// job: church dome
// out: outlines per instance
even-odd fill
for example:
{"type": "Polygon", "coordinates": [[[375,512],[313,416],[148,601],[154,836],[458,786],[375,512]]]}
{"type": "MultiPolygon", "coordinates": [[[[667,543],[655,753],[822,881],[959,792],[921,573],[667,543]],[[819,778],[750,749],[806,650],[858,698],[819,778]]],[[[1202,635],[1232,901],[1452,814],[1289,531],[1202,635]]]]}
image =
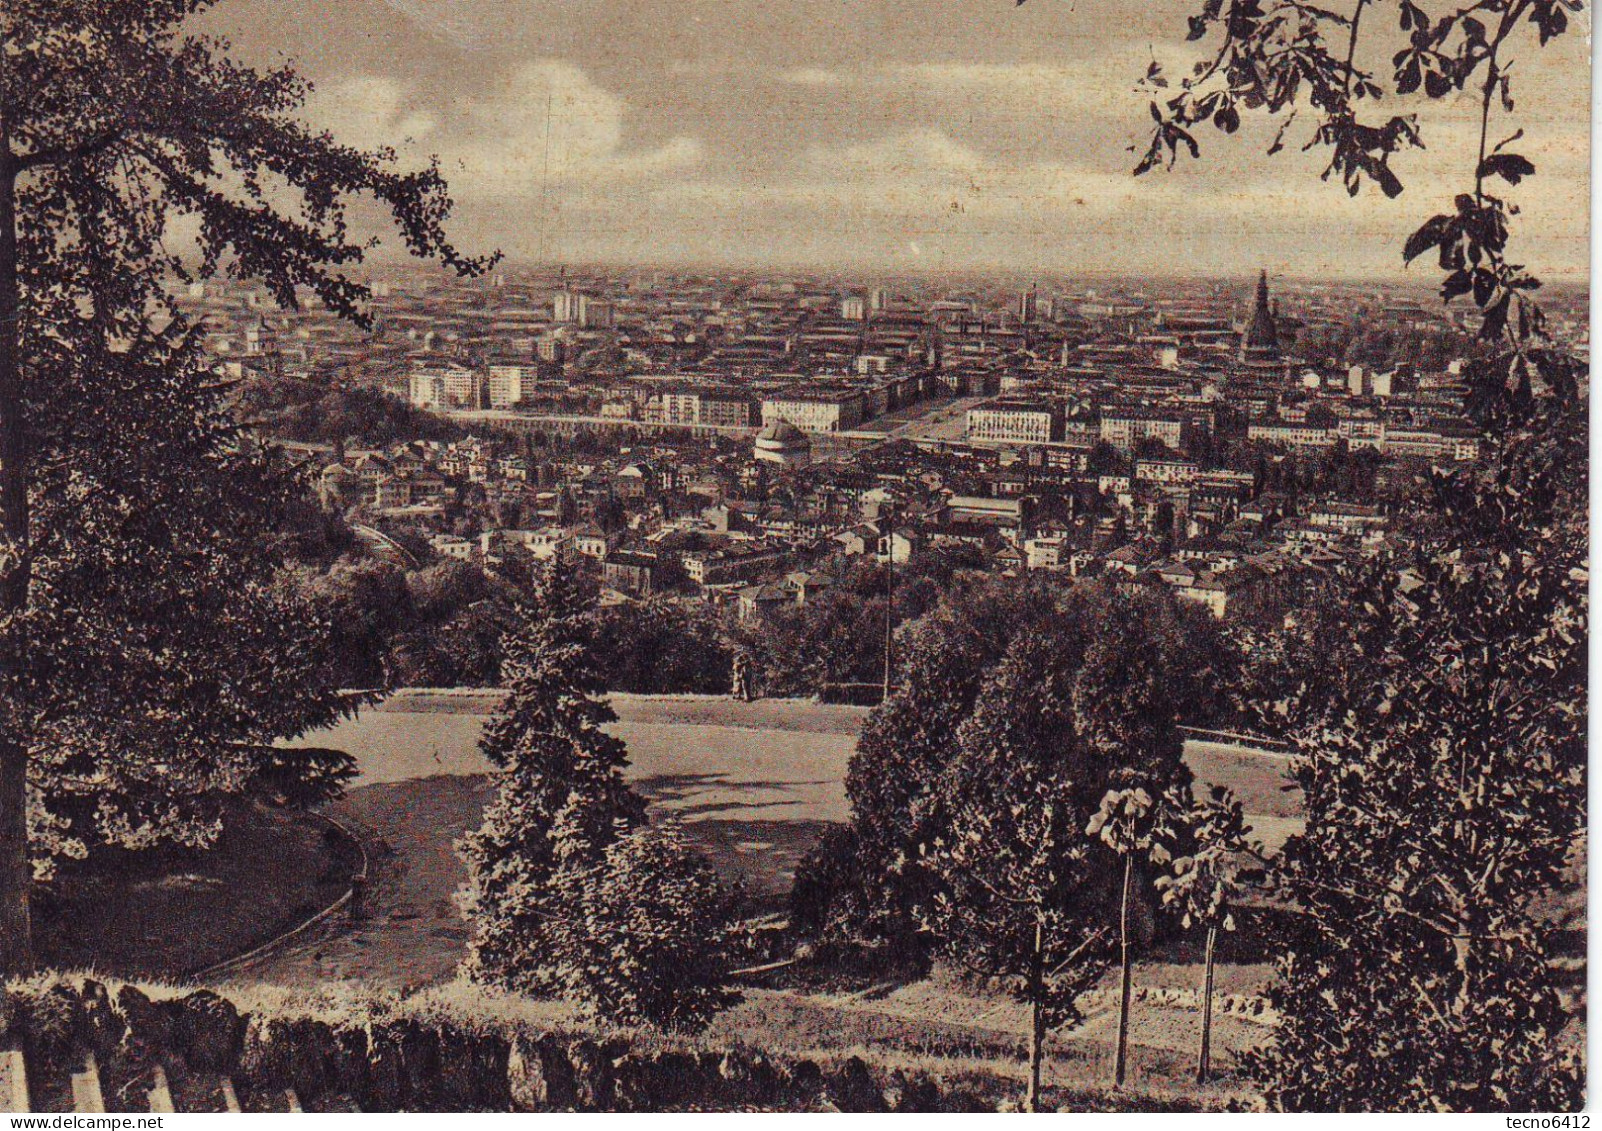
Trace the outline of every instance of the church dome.
{"type": "Polygon", "coordinates": [[[796,445],[811,445],[804,432],[787,420],[777,420],[760,431],[757,436],[758,443],[796,445]]]}
{"type": "Polygon", "coordinates": [[[760,431],[755,439],[754,454],[757,461],[774,462],[789,465],[805,464],[810,458],[811,442],[807,435],[789,421],[777,420],[760,431]]]}

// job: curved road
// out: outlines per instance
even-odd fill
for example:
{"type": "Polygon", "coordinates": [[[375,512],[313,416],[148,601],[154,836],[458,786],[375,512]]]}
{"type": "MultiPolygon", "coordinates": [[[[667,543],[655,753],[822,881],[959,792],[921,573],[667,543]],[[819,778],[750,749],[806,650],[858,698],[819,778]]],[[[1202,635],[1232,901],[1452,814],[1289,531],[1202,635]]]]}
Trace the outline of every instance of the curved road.
{"type": "MultiPolygon", "coordinates": [[[[304,737],[302,744],[343,748],[358,759],[359,778],[334,815],[366,831],[375,849],[367,919],[331,937],[311,940],[249,967],[250,977],[290,983],[352,978],[402,986],[421,985],[448,976],[459,959],[467,932],[452,897],[465,876],[452,843],[477,823],[492,789],[476,740],[498,697],[494,691],[405,691],[331,729],[304,737]]],[[[867,709],[791,700],[741,703],[718,697],[652,697],[616,695],[611,699],[620,719],[611,729],[630,746],[630,778],[658,815],[671,815],[728,880],[739,879],[758,906],[781,908],[797,861],[830,823],[846,821],[845,768],[867,709]]],[[[1295,827],[1296,798],[1283,792],[1285,760],[1227,744],[1190,742],[1186,755],[1200,780],[1235,788],[1265,844],[1275,849],[1295,827]]]]}

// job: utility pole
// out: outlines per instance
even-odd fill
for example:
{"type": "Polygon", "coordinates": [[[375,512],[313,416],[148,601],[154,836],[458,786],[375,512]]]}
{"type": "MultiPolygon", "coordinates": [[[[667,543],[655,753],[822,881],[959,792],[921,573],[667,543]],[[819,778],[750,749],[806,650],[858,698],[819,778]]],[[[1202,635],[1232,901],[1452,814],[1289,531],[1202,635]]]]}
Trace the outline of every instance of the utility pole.
{"type": "Polygon", "coordinates": [[[888,701],[892,691],[894,606],[895,586],[895,563],[894,558],[895,518],[893,510],[889,514],[886,525],[887,596],[885,618],[883,687],[882,701],[888,701]]]}

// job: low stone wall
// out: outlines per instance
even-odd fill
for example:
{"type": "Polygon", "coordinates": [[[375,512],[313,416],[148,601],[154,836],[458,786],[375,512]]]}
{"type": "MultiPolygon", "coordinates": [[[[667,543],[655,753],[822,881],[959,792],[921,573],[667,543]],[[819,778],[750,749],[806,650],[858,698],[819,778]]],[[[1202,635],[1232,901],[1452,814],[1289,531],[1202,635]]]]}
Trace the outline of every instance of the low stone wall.
{"type": "Polygon", "coordinates": [[[8,993],[5,1039],[25,1053],[32,1111],[73,1110],[71,1079],[87,1062],[97,1066],[107,1111],[145,1111],[157,1068],[181,1110],[223,1110],[221,1096],[236,1097],[245,1110],[276,1110],[288,1093],[308,1110],[419,1111],[598,1111],[743,1110],[914,1112],[994,1110],[996,1098],[899,1071],[884,1071],[854,1056],[827,1066],[810,1060],[781,1061],[741,1049],[693,1049],[529,1030],[507,1023],[470,1024],[413,1018],[334,1023],[311,1016],[251,1014],[214,991],[202,989],[170,997],[132,985],[108,985],[88,978],[14,986],[8,993]]]}

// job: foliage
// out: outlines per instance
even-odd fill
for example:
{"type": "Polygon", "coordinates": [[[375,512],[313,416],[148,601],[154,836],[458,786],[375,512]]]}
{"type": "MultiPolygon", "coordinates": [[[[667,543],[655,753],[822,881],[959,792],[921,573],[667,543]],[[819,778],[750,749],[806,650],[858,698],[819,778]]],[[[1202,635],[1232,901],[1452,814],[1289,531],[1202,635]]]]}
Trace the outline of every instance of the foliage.
{"type": "MultiPolygon", "coordinates": [[[[1164,597],[1126,595],[1110,584],[1080,585],[1064,591],[1036,581],[987,580],[957,587],[936,609],[902,633],[903,685],[869,717],[846,778],[865,881],[857,931],[905,936],[941,888],[942,879],[922,864],[930,845],[949,840],[964,820],[992,819],[1042,788],[1061,806],[1073,799],[1079,836],[1116,772],[1139,769],[1163,784],[1183,776],[1178,718],[1202,707],[1228,678],[1230,660],[1213,621],[1164,597]],[[1013,782],[1009,765],[1036,775],[1013,782]]],[[[1110,883],[1090,887],[1091,899],[1111,894],[1110,883]]],[[[1096,873],[1112,872],[1104,856],[1096,873]]]]}
{"type": "Polygon", "coordinates": [[[1046,613],[1051,599],[1043,584],[1031,581],[1017,586],[961,580],[932,611],[905,627],[896,643],[899,679],[896,692],[869,715],[847,768],[846,788],[859,845],[864,890],[861,915],[849,926],[857,933],[905,938],[919,929],[911,910],[919,898],[920,872],[900,866],[917,857],[917,846],[925,840],[921,810],[914,808],[933,791],[950,759],[958,726],[973,710],[987,671],[999,660],[1023,625],[1046,613]]]}
{"type": "Polygon", "coordinates": [[[1513,111],[1512,50],[1525,32],[1543,46],[1569,30],[1569,16],[1583,11],[1583,0],[1476,0],[1456,7],[1412,0],[1357,0],[1349,14],[1301,0],[1204,0],[1189,21],[1188,40],[1217,44],[1175,87],[1154,61],[1143,82],[1152,93],[1153,137],[1135,172],[1173,164],[1182,150],[1200,156],[1195,130],[1210,123],[1225,134],[1237,132],[1246,113],[1259,112],[1282,122],[1269,151],[1278,153],[1296,116],[1305,114],[1313,123],[1305,148],[1328,151],[1324,179],[1337,178],[1354,197],[1368,180],[1392,198],[1404,191],[1392,158],[1426,143],[1418,113],[1385,113],[1385,100],[1417,96],[1439,103],[1468,94],[1481,105],[1478,152],[1470,174],[1473,188],[1456,196],[1451,211],[1431,217],[1408,241],[1403,253],[1408,262],[1428,252],[1437,254],[1446,301],[1467,294],[1482,313],[1481,337],[1490,342],[1515,342],[1540,329],[1540,313],[1529,298],[1540,282],[1506,257],[1509,218],[1518,210],[1490,191],[1497,182],[1513,187],[1537,171],[1528,159],[1507,148],[1522,137],[1522,129],[1492,145],[1492,110],[1513,111]],[[1373,37],[1387,35],[1380,17],[1388,15],[1397,31],[1376,46],[1373,37]],[[1362,61],[1383,50],[1388,64],[1371,69],[1362,61]]]}
{"type": "Polygon", "coordinates": [[[1091,842],[1081,834],[1076,784],[1061,766],[1019,765],[1004,756],[985,765],[1005,783],[982,798],[963,797],[948,830],[923,848],[922,864],[937,881],[934,896],[918,913],[941,944],[941,952],[975,974],[1000,980],[1010,993],[1031,1007],[1029,1110],[1040,1110],[1042,1051],[1048,1032],[1081,1019],[1076,1000],[1096,983],[1106,968],[1110,951],[1096,901],[1086,896],[1096,877],[1091,842]]]}
{"type": "Polygon", "coordinates": [[[1120,787],[1107,790],[1085,829],[1086,836],[1097,838],[1123,860],[1123,880],[1119,903],[1119,940],[1121,993],[1115,1056],[1115,1086],[1123,1086],[1126,1074],[1133,956],[1130,917],[1137,855],[1146,854],[1153,865],[1165,865],[1171,858],[1169,846],[1174,838],[1175,801],[1188,791],[1188,782],[1175,775],[1168,790],[1155,793],[1140,783],[1144,774],[1120,774],[1120,787]]]}
{"type": "MultiPolygon", "coordinates": [[[[910,892],[914,914],[955,961],[1005,982],[1033,1011],[1031,1106],[1038,1100],[1039,1047],[1047,1031],[1078,1018],[1073,1000],[1102,974],[1111,951],[1106,908],[1117,901],[1115,859],[1097,844],[1097,834],[1123,830],[1125,821],[1104,822],[1108,788],[1133,776],[1163,789],[1188,783],[1177,719],[1194,689],[1186,678],[1168,674],[1188,621],[1163,601],[1123,597],[1114,587],[1084,586],[1071,589],[1038,614],[1022,622],[982,681],[970,711],[952,734],[955,753],[929,792],[911,802],[919,840],[892,872],[921,872],[910,892]]],[[[1144,852],[1161,827],[1155,819],[1141,820],[1138,847],[1144,852]]],[[[1128,951],[1128,881],[1125,877],[1121,918],[1128,951]]],[[[1158,816],[1146,791],[1129,791],[1146,800],[1150,818],[1158,816]]],[[[1112,836],[1114,852],[1128,847],[1112,836]]]]}
{"type": "Polygon", "coordinates": [[[942,882],[923,913],[930,930],[942,940],[942,952],[960,965],[982,976],[1002,979],[1019,999],[1040,1006],[1048,1030],[1079,1020],[1075,999],[1098,980],[1112,951],[1103,943],[1108,933],[1096,902],[1084,898],[1087,879],[1094,869],[1092,843],[1083,835],[1073,783],[1062,775],[1032,768],[1013,775],[985,801],[964,806],[954,817],[949,833],[931,839],[922,861],[942,882]]]}
{"type": "Polygon", "coordinates": [[[358,774],[355,757],[343,750],[319,747],[263,747],[258,754],[258,762],[248,787],[252,794],[269,799],[277,804],[298,809],[309,809],[341,797],[346,787],[358,774]]]}
{"type": "Polygon", "coordinates": [[[411,602],[405,570],[393,563],[365,557],[345,556],[334,562],[325,572],[303,569],[296,585],[307,601],[323,610],[330,625],[330,644],[341,687],[382,688],[390,683],[390,644],[412,617],[411,602]]]}
{"type": "Polygon", "coordinates": [[[849,825],[829,825],[818,842],[797,863],[788,897],[789,927],[799,938],[812,939],[828,933],[840,933],[857,916],[849,900],[865,886],[860,864],[860,847],[855,828],[849,825]]]}
{"type": "Polygon", "coordinates": [[[31,604],[3,622],[0,639],[26,644],[27,664],[5,666],[0,697],[6,728],[27,743],[32,794],[32,851],[42,872],[56,856],[81,857],[101,843],[146,848],[170,839],[196,846],[210,844],[220,829],[222,798],[272,781],[271,794],[294,793],[297,772],[314,791],[331,783],[307,755],[271,751],[272,740],[331,723],[344,709],[322,613],[295,590],[284,572],[303,532],[305,483],[277,452],[250,444],[231,421],[216,384],[195,358],[192,338],[102,354],[91,370],[41,373],[32,480],[31,604]]]}
{"type": "Polygon", "coordinates": [[[1184,928],[1202,927],[1206,935],[1201,1036],[1198,1056],[1197,1083],[1206,1084],[1211,1073],[1211,1057],[1214,981],[1219,933],[1236,930],[1232,907],[1248,874],[1241,865],[1246,857],[1262,860],[1262,850],[1249,842],[1241,804],[1226,788],[1213,786],[1208,797],[1199,801],[1192,796],[1177,799],[1188,804],[1178,816],[1183,843],[1171,848],[1172,863],[1170,871],[1155,881],[1165,905],[1179,907],[1184,928]]]}
{"type": "Polygon", "coordinates": [[[910,562],[897,566],[893,580],[887,566],[855,560],[836,566],[829,575],[832,585],[803,604],[768,614],[758,623],[739,624],[730,635],[734,646],[753,656],[761,686],[771,695],[811,695],[820,693],[826,684],[881,683],[884,677],[884,642],[887,605],[893,629],[914,619],[933,606],[942,591],[968,562],[958,554],[936,552],[916,555],[910,562]]]}
{"type": "Polygon", "coordinates": [[[416,440],[457,441],[466,437],[466,430],[443,416],[418,409],[401,399],[376,389],[357,387],[326,388],[323,384],[259,376],[247,382],[240,392],[239,407],[242,416],[257,423],[277,438],[294,441],[331,444],[342,442],[379,447],[416,440]]]}
{"type": "Polygon", "coordinates": [[[172,282],[221,273],[262,279],[278,302],[293,307],[303,286],[337,314],[362,322],[367,291],[344,275],[367,247],[349,223],[352,201],[374,199],[396,220],[408,249],[473,275],[489,264],[459,256],[442,231],[452,205],[438,170],[400,171],[391,152],[365,154],[309,130],[295,118],[309,89],[287,66],[260,74],[229,59],[227,44],[182,34],[183,21],[211,6],[211,0],[13,0],[0,11],[0,533],[0,936],[0,968],[13,973],[32,964],[27,910],[28,788],[35,834],[55,850],[77,851],[95,835],[134,845],[170,836],[204,842],[216,829],[204,797],[241,788],[253,776],[253,749],[330,718],[336,708],[314,614],[271,574],[277,555],[264,545],[293,478],[271,456],[239,443],[222,421],[215,384],[194,359],[195,333],[169,292],[172,282]],[[173,222],[191,219],[197,235],[186,247],[173,222]]]}
{"type": "Polygon", "coordinates": [[[1564,1021],[1533,900],[1559,882],[1566,856],[1584,825],[1587,585],[1585,420],[1580,404],[1551,397],[1529,402],[1516,389],[1488,399],[1487,411],[1508,426],[1487,436],[1493,452],[1484,466],[1434,477],[1436,512],[1406,547],[1344,572],[1339,599],[1280,638],[1263,640],[1257,682],[1265,719],[1293,744],[1308,817],[1306,834],[1290,842],[1278,880],[1306,913],[1310,940],[1286,956],[1273,997],[1284,1018],[1277,1041],[1253,1066],[1275,1106],[1298,1109],[1533,1110],[1578,1104],[1581,1075],[1555,1038],[1564,1021]]]}
{"type": "Polygon", "coordinates": [[[725,694],[729,691],[732,656],[718,622],[700,607],[661,598],[635,603],[624,603],[599,610],[597,617],[597,652],[604,667],[606,684],[611,690],[639,694],[725,694]]]}
{"type": "Polygon", "coordinates": [[[1188,807],[1177,816],[1185,834],[1185,848],[1170,849],[1171,870],[1155,879],[1163,904],[1178,908],[1183,926],[1235,930],[1232,904],[1238,892],[1243,858],[1259,855],[1247,840],[1250,829],[1245,823],[1241,804],[1224,787],[1214,786],[1206,799],[1191,799],[1188,807]]]}
{"type": "Polygon", "coordinates": [[[679,832],[670,826],[650,826],[627,834],[608,846],[600,863],[580,879],[575,901],[579,913],[573,929],[561,941],[566,960],[568,992],[605,1020],[627,1024],[647,1022],[668,1030],[693,1031],[704,1028],[718,1012],[740,1000],[727,984],[733,966],[731,944],[732,900],[705,859],[690,849],[679,832]]]}
{"type": "Polygon", "coordinates": [[[644,805],[624,782],[625,745],[601,729],[617,717],[599,697],[606,691],[593,650],[591,599],[576,576],[552,558],[536,575],[534,591],[517,632],[507,641],[504,674],[508,697],[485,727],[480,748],[499,772],[497,793],[480,828],[461,839],[457,848],[469,868],[469,883],[460,900],[474,928],[465,969],[475,979],[522,992],[551,993],[564,989],[565,942],[576,928],[570,921],[582,876],[602,864],[608,846],[644,820],[644,805]]]}

